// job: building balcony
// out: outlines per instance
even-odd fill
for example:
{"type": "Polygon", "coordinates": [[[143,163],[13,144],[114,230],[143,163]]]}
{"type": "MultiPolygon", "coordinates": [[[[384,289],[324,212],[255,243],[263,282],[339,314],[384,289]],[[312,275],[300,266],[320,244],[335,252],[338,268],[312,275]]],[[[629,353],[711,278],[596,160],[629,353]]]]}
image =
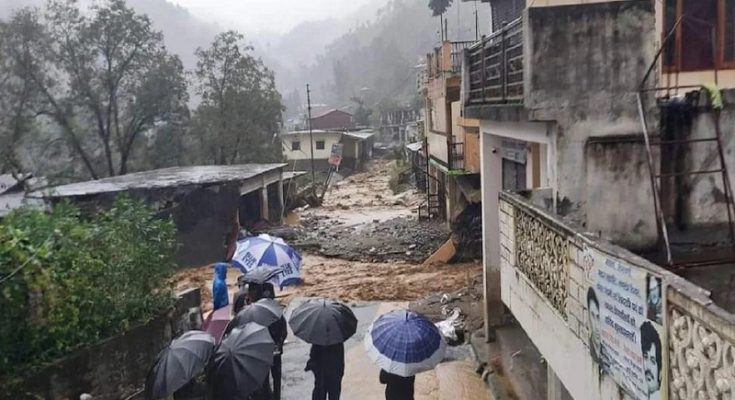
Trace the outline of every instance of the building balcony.
{"type": "Polygon", "coordinates": [[[523,40],[523,19],[517,19],[491,35],[484,38],[467,50],[467,59],[469,84],[466,99],[466,105],[522,103],[524,95],[523,40]]]}
{"type": "Polygon", "coordinates": [[[426,73],[428,81],[441,78],[448,78],[460,75],[462,70],[463,54],[464,49],[468,48],[476,43],[475,41],[459,41],[455,42],[449,41],[444,41],[440,47],[436,47],[432,53],[427,54],[427,62],[426,73]]]}
{"type": "MultiPolygon", "coordinates": [[[[710,290],[646,260],[621,247],[602,240],[582,228],[567,217],[563,218],[550,210],[550,193],[540,190],[523,194],[501,193],[498,207],[501,297],[573,398],[614,398],[625,392],[629,398],[664,398],[681,399],[698,397],[720,398],[735,386],[735,381],[729,356],[735,352],[735,316],[730,305],[710,290]],[[650,371],[653,378],[645,379],[650,371]]],[[[701,275],[714,272],[702,270],[701,275]]]]}

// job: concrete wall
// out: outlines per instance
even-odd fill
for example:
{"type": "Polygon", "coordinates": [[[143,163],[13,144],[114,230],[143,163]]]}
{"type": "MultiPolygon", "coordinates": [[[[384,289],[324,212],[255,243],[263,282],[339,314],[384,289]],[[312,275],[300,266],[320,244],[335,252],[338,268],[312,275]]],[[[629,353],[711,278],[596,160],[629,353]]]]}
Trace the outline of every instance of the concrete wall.
{"type": "Polygon", "coordinates": [[[646,151],[642,140],[623,137],[589,138],[585,149],[586,167],[586,193],[585,202],[587,206],[586,218],[588,231],[598,233],[603,237],[629,249],[636,250],[644,250],[656,243],[652,241],[657,235],[655,213],[646,151]],[[627,208],[623,212],[622,204],[627,208]]]}
{"type": "Polygon", "coordinates": [[[528,9],[525,19],[525,107],[531,120],[556,121],[555,148],[555,186],[559,198],[577,208],[587,211],[587,217],[601,209],[618,206],[613,197],[600,196],[602,192],[635,192],[634,198],[642,201],[629,207],[632,212],[592,216],[595,229],[602,230],[609,226],[639,226],[640,220],[646,225],[639,228],[644,245],[652,243],[656,237],[645,237],[647,233],[655,233],[651,226],[655,221],[644,218],[652,199],[647,196],[651,183],[642,177],[639,162],[621,165],[630,170],[610,172],[605,166],[619,168],[605,153],[586,152],[587,141],[595,137],[641,135],[635,91],[655,53],[655,19],[653,2],[645,0],[630,0],[528,9]],[[611,172],[622,178],[611,182],[606,180],[611,172]],[[600,160],[587,160],[588,156],[600,156],[600,160]]]}
{"type": "Polygon", "coordinates": [[[486,336],[488,338],[491,327],[500,323],[504,310],[500,297],[500,246],[499,234],[500,230],[497,210],[499,206],[498,199],[499,194],[502,189],[502,159],[498,150],[502,145],[501,139],[497,136],[480,133],[482,210],[483,244],[483,268],[485,324],[486,336]]]}
{"type": "MultiPolygon", "coordinates": [[[[283,135],[281,139],[283,144],[283,153],[287,160],[303,160],[311,158],[311,141],[309,133],[305,133],[291,134],[283,135]],[[301,144],[301,149],[296,151],[292,150],[292,141],[299,141],[301,144]]],[[[340,142],[342,136],[342,132],[313,132],[314,148],[314,159],[328,159],[331,153],[332,145],[340,142]],[[316,141],[325,141],[324,149],[319,150],[316,147],[316,141]]]]}
{"type": "Polygon", "coordinates": [[[475,173],[480,173],[481,169],[480,158],[480,137],[479,133],[473,133],[465,132],[464,139],[464,165],[465,171],[475,173]]]}
{"type": "Polygon", "coordinates": [[[21,377],[23,393],[12,394],[4,391],[0,397],[18,399],[25,398],[62,399],[77,400],[82,393],[92,394],[95,400],[113,400],[124,399],[128,395],[136,392],[143,386],[147,372],[159,351],[170,343],[171,339],[186,331],[199,328],[190,321],[190,308],[201,306],[201,296],[198,288],[179,294],[176,307],[166,314],[158,317],[149,322],[136,326],[124,333],[104,340],[96,344],[82,348],[35,371],[27,373],[21,377]]]}
{"type": "Polygon", "coordinates": [[[430,132],[427,134],[427,138],[429,149],[429,153],[430,157],[437,159],[446,164],[448,163],[448,150],[447,139],[446,135],[430,132]]]}
{"type": "MultiPolygon", "coordinates": [[[[684,177],[684,187],[678,189],[683,193],[684,202],[683,223],[690,225],[695,225],[719,223],[727,221],[727,212],[725,200],[723,183],[721,174],[704,174],[684,177]]],[[[730,187],[735,188],[735,124],[735,90],[723,91],[725,107],[720,113],[719,121],[724,153],[730,179],[730,187]]],[[[704,142],[689,145],[685,153],[685,161],[680,167],[686,171],[720,170],[720,161],[714,142],[704,142]]],[[[694,139],[712,138],[716,136],[715,123],[717,119],[716,114],[701,110],[694,115],[691,128],[686,138],[694,139]]],[[[700,96],[701,103],[707,105],[706,96],[703,91],[700,96]]]]}

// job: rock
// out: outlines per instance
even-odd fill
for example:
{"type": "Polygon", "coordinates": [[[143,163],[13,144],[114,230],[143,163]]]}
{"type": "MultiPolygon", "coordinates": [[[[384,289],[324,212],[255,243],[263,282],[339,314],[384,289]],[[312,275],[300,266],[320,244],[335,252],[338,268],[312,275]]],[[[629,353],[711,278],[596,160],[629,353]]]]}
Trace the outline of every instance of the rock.
{"type": "Polygon", "coordinates": [[[410,247],[407,247],[411,250],[416,248],[418,246],[415,243],[408,246],[410,247]]]}

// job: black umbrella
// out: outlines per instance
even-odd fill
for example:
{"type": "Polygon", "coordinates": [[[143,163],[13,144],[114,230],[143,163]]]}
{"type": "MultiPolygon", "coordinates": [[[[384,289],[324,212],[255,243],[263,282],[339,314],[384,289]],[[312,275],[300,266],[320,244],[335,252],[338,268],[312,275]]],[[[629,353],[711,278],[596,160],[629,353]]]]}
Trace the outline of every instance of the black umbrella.
{"type": "Polygon", "coordinates": [[[215,352],[211,368],[209,372],[209,380],[215,399],[246,400],[248,396],[262,387],[273,363],[273,352],[276,347],[267,328],[255,323],[250,323],[235,329],[222,342],[215,352]]]}
{"type": "Polygon", "coordinates": [[[272,278],[282,272],[283,272],[283,268],[279,267],[267,266],[259,266],[250,271],[247,272],[242,276],[238,278],[239,283],[242,279],[243,282],[261,284],[265,283],[272,278]]]}
{"type": "Polygon", "coordinates": [[[208,333],[200,331],[188,331],[178,338],[174,339],[170,345],[159,353],[154,364],[149,371],[146,379],[145,392],[145,399],[157,399],[167,397],[182,387],[204,370],[214,351],[215,341],[214,337],[208,333]]]}
{"type": "Polygon", "coordinates": [[[242,326],[248,323],[253,322],[266,327],[270,326],[281,318],[283,314],[283,307],[275,300],[268,298],[263,298],[252,304],[245,306],[229,323],[225,332],[228,333],[235,328],[242,326]]]}
{"type": "Polygon", "coordinates": [[[342,343],[355,334],[357,327],[357,319],[351,309],[342,303],[323,299],[311,299],[303,303],[294,309],[289,320],[289,324],[296,336],[311,344],[326,346],[342,343]]]}

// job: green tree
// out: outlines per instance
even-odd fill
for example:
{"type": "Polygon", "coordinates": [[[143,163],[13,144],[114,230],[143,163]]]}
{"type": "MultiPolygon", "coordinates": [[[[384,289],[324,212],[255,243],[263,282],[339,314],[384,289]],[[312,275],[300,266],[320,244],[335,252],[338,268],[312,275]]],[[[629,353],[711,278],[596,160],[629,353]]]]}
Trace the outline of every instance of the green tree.
{"type": "Polygon", "coordinates": [[[429,0],[429,5],[428,3],[429,8],[433,11],[433,16],[439,16],[445,13],[447,9],[451,6],[453,0],[429,0]]]}
{"type": "Polygon", "coordinates": [[[274,136],[280,129],[283,108],[280,95],[276,89],[273,73],[258,59],[251,56],[252,47],[244,44],[244,36],[234,31],[229,31],[218,35],[208,49],[197,49],[198,64],[195,72],[196,84],[196,92],[201,98],[201,103],[194,113],[192,130],[197,139],[198,162],[221,164],[232,164],[244,162],[278,161],[281,157],[281,146],[274,136]]]}
{"type": "Polygon", "coordinates": [[[0,223],[0,318],[4,321],[0,327],[0,389],[7,375],[18,371],[19,366],[39,362],[60,356],[80,346],[128,329],[136,323],[145,322],[173,306],[174,297],[168,280],[173,272],[176,231],[172,221],[157,218],[153,210],[141,202],[122,197],[116,200],[112,208],[90,217],[83,217],[77,207],[62,202],[48,212],[22,209],[14,211],[0,223]]]}
{"type": "Polygon", "coordinates": [[[168,121],[184,108],[187,100],[186,84],[183,67],[178,57],[170,55],[164,47],[161,33],[154,30],[147,16],[138,15],[121,0],[107,0],[92,6],[89,13],[82,13],[75,0],[49,0],[42,14],[31,10],[24,10],[14,15],[5,32],[9,43],[5,50],[17,66],[15,78],[24,82],[30,82],[32,91],[40,96],[43,102],[34,109],[34,116],[44,116],[59,128],[72,152],[82,163],[87,174],[94,179],[107,175],[111,176],[128,172],[130,159],[144,134],[160,124],[168,121]]]}
{"type": "Polygon", "coordinates": [[[358,126],[366,126],[371,125],[371,117],[373,112],[370,108],[365,105],[365,101],[362,97],[351,97],[351,101],[358,105],[354,113],[354,117],[355,121],[358,126]]]}

